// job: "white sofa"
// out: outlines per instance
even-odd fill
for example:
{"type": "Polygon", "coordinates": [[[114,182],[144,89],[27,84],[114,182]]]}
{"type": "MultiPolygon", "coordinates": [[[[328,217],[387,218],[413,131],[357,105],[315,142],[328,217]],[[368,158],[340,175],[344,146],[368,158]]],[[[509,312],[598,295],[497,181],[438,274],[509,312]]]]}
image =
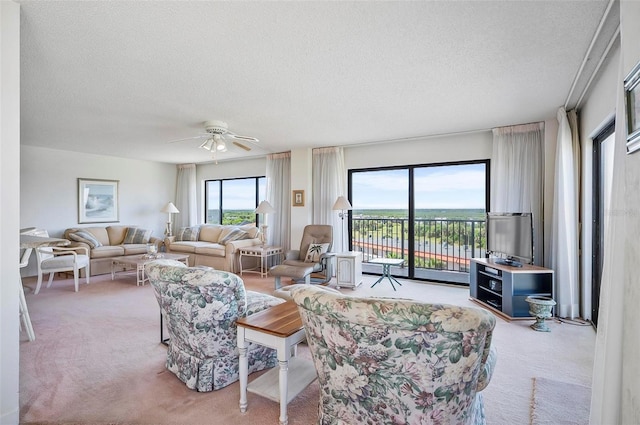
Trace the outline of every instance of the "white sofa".
{"type": "Polygon", "coordinates": [[[162,244],[162,239],[151,236],[151,231],[136,226],[118,225],[112,225],[108,226],[80,227],[66,229],[64,233],[64,238],[71,241],[70,247],[78,246],[87,248],[89,252],[91,276],[110,273],[112,268],[112,259],[119,256],[145,254],[146,252],[148,243],[154,244],[158,250],[162,244]],[[93,236],[93,240],[85,240],[81,235],[84,233],[93,236]],[[134,235],[135,229],[138,232],[134,235]]]}
{"type": "Polygon", "coordinates": [[[238,249],[262,244],[259,238],[259,230],[254,224],[242,225],[229,225],[206,224],[180,229],[175,236],[164,238],[165,252],[172,253],[189,254],[189,266],[208,266],[216,269],[235,273],[239,271],[238,256],[238,249]]]}

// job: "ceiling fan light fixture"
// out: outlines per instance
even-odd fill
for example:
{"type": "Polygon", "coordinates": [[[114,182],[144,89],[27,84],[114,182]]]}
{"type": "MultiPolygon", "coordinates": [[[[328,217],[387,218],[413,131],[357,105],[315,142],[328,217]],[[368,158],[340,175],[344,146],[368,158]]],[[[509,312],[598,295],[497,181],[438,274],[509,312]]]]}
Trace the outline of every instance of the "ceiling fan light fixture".
{"type": "Polygon", "coordinates": [[[221,138],[216,142],[216,143],[215,147],[217,151],[225,152],[227,150],[225,141],[221,138]]]}
{"type": "Polygon", "coordinates": [[[204,140],[206,141],[199,146],[199,147],[211,151],[214,145],[214,139],[212,138],[208,138],[210,139],[204,140]]]}

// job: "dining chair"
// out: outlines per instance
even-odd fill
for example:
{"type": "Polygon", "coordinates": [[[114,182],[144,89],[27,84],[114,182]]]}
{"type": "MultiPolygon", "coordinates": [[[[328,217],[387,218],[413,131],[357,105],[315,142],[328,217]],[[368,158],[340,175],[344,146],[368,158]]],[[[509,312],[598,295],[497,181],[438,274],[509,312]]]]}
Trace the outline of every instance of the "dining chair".
{"type": "MultiPolygon", "coordinates": [[[[28,310],[21,276],[19,276],[18,286],[19,284],[19,312],[21,320],[21,324],[25,329],[28,335],[29,341],[35,341],[35,333],[33,328],[28,310]]],[[[22,250],[20,258],[19,268],[23,268],[27,266],[32,252],[32,248],[26,248],[22,250]]],[[[32,227],[20,229],[20,234],[24,235],[32,234],[37,228],[32,227]]]]}
{"type": "MultiPolygon", "coordinates": [[[[33,294],[38,294],[41,287],[43,275],[49,272],[49,278],[47,288],[50,287],[55,273],[60,272],[73,271],[74,278],[75,292],[78,292],[79,282],[79,272],[82,268],[86,268],[86,283],[90,284],[90,259],[87,247],[76,247],[72,248],[56,247],[49,247],[43,246],[36,249],[38,276],[36,288],[33,294]],[[83,251],[84,254],[77,253],[83,251]]],[[[36,236],[49,237],[47,230],[40,230],[36,236]]]]}

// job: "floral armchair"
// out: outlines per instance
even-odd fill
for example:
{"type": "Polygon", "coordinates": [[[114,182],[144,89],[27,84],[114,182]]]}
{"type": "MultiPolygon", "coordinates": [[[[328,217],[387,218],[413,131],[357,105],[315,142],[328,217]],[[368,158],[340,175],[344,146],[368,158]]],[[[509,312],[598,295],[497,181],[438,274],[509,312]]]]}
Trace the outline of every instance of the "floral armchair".
{"type": "MultiPolygon", "coordinates": [[[[156,260],[146,265],[145,270],[153,287],[170,336],[165,366],[190,388],[202,392],[220,389],[238,380],[239,376],[239,361],[237,343],[236,320],[285,301],[269,295],[245,290],[243,280],[235,274],[206,267],[188,267],[174,260],[156,260]]],[[[249,344],[248,355],[249,374],[277,365],[275,350],[255,344],[249,344]]]]}
{"type": "Polygon", "coordinates": [[[481,309],[427,303],[409,300],[374,298],[359,298],[327,292],[319,288],[305,285],[291,289],[292,297],[299,307],[321,388],[318,424],[392,423],[397,424],[485,424],[483,403],[480,392],[487,386],[491,378],[496,359],[496,352],[491,346],[492,331],[495,325],[495,316],[481,309]]]}

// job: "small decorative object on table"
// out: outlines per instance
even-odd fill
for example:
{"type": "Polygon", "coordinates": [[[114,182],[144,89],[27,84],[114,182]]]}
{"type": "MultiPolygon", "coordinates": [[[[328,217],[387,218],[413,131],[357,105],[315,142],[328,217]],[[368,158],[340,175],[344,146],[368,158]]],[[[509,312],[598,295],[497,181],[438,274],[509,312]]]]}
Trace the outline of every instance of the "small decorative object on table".
{"type": "Polygon", "coordinates": [[[529,305],[529,312],[531,315],[536,317],[536,322],[529,327],[537,331],[550,332],[551,330],[545,322],[545,319],[552,317],[552,308],[557,304],[552,298],[540,296],[528,296],[525,300],[529,305]]]}
{"type": "Polygon", "coordinates": [[[158,254],[157,250],[157,246],[154,244],[147,244],[146,249],[146,254],[142,256],[145,259],[157,259],[162,258],[162,254],[158,254]]]}

